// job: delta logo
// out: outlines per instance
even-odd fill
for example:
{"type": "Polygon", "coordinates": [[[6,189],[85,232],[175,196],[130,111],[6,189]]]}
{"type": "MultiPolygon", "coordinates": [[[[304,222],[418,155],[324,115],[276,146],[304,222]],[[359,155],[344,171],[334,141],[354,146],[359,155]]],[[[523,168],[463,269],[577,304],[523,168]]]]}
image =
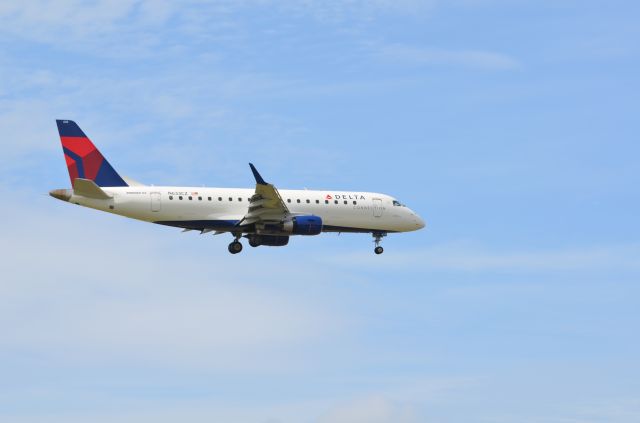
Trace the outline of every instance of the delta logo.
{"type": "Polygon", "coordinates": [[[326,200],[330,200],[335,198],[336,200],[340,199],[349,200],[365,200],[364,196],[360,194],[337,194],[333,196],[329,194],[327,194],[325,198],[326,200]]]}

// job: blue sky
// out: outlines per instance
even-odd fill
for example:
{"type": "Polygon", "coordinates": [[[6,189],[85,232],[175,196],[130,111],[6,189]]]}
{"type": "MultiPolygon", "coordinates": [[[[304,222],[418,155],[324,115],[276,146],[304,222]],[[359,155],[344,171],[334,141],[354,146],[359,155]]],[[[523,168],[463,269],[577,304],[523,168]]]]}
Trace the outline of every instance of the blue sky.
{"type": "Polygon", "coordinates": [[[634,2],[457,0],[447,1],[186,1],[54,1],[5,2],[0,7],[0,59],[1,197],[0,420],[8,422],[171,422],[175,421],[294,422],[560,423],[631,422],[640,420],[639,310],[640,252],[638,144],[640,6],[634,2]],[[280,188],[331,188],[386,192],[396,196],[426,218],[427,230],[385,238],[385,255],[373,256],[371,238],[362,234],[293,239],[288,248],[254,248],[232,257],[226,250],[229,238],[187,234],[63,204],[45,195],[49,190],[69,185],[54,119],[75,119],[121,173],[152,185],[252,186],[249,160],[280,188]]]}

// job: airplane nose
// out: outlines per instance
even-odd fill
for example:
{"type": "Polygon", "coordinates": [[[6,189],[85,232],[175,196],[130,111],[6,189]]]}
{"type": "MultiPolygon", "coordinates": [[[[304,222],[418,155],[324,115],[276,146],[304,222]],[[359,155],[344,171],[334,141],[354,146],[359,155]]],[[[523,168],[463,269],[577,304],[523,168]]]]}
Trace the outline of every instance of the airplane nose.
{"type": "Polygon", "coordinates": [[[49,191],[49,195],[57,199],[64,201],[68,201],[71,197],[71,190],[67,189],[57,189],[49,191]]]}
{"type": "Polygon", "coordinates": [[[421,217],[417,213],[412,210],[411,209],[411,213],[413,218],[414,231],[416,231],[425,227],[425,224],[421,217]]]}

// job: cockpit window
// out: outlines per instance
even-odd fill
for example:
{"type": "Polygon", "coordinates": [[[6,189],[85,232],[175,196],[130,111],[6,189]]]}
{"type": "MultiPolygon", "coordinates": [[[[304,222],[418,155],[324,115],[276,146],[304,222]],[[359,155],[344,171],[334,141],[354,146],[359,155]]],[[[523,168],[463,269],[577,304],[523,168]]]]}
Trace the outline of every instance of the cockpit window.
{"type": "Polygon", "coordinates": [[[393,206],[405,207],[404,206],[404,205],[399,202],[400,201],[394,200],[393,201],[393,206]]]}

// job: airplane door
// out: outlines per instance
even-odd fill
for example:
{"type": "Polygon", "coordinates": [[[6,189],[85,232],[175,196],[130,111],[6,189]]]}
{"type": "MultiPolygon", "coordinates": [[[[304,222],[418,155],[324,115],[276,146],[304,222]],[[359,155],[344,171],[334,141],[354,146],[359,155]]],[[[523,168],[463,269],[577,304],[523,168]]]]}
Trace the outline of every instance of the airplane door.
{"type": "Polygon", "coordinates": [[[373,202],[373,216],[376,217],[381,217],[383,213],[382,200],[374,197],[373,202]]]}
{"type": "Polygon", "coordinates": [[[161,193],[157,192],[153,192],[151,193],[150,194],[150,203],[151,211],[154,212],[159,212],[161,209],[161,193]]]}

